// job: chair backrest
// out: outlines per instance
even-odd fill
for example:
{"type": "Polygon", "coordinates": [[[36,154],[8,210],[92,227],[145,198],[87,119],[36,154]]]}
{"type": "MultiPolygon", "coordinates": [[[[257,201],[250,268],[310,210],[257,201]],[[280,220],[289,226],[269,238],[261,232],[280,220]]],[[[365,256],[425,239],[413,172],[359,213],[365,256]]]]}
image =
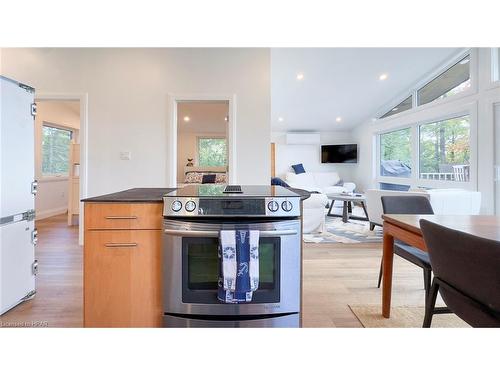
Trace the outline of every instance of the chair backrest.
{"type": "Polygon", "coordinates": [[[410,214],[419,215],[432,214],[434,213],[432,207],[428,198],[424,196],[413,196],[410,195],[406,196],[381,196],[383,210],[384,214],[410,214]]]}
{"type": "Polygon", "coordinates": [[[440,288],[440,293],[446,303],[455,313],[474,326],[488,326],[493,321],[471,301],[465,301],[467,297],[484,306],[489,310],[498,313],[497,322],[500,323],[500,242],[478,237],[442,226],[422,219],[420,225],[428,251],[434,275],[455,289],[440,288]]]}
{"type": "Polygon", "coordinates": [[[381,198],[383,196],[416,196],[429,197],[429,194],[427,192],[415,191],[396,191],[376,189],[369,189],[365,192],[366,202],[366,206],[370,222],[381,225],[384,223],[381,217],[383,213],[383,210],[381,198]]]}

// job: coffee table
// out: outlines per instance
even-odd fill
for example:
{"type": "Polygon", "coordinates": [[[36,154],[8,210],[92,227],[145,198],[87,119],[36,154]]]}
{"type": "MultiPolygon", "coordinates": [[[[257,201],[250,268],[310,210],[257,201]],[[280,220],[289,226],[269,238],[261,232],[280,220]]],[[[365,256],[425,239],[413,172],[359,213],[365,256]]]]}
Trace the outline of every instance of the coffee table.
{"type": "Polygon", "coordinates": [[[331,199],[330,207],[327,216],[342,217],[342,222],[347,223],[351,217],[351,219],[359,220],[368,221],[368,214],[366,209],[365,200],[365,196],[362,194],[349,195],[347,194],[333,194],[328,196],[328,198],[331,199]],[[359,202],[364,211],[365,217],[356,216],[352,216],[352,203],[359,202]],[[343,201],[343,211],[342,215],[332,214],[331,212],[333,208],[335,200],[339,201],[343,201]]]}

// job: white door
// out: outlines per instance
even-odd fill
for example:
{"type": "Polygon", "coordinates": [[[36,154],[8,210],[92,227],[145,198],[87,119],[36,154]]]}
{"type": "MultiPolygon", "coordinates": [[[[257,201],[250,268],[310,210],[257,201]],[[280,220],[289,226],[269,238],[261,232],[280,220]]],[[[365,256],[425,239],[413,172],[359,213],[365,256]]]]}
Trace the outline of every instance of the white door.
{"type": "Polygon", "coordinates": [[[0,311],[0,315],[7,311],[21,302],[23,298],[35,290],[35,277],[33,269],[34,257],[34,246],[32,242],[32,235],[34,228],[34,221],[19,221],[8,225],[0,226],[0,311]]]}
{"type": "Polygon", "coordinates": [[[34,93],[21,88],[18,83],[2,78],[0,82],[0,199],[0,218],[21,213],[34,208],[34,197],[31,192],[31,184],[34,179],[34,120],[31,113],[31,106],[34,101],[34,93]]]}

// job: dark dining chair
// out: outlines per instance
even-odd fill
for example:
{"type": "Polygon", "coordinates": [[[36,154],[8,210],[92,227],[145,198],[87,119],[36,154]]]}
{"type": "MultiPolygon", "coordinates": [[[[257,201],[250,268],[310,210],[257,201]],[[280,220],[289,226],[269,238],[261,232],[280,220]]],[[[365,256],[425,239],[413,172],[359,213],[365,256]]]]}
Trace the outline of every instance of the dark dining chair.
{"type": "Polygon", "coordinates": [[[420,225],[429,254],[434,275],[426,309],[423,327],[430,327],[437,295],[439,293],[450,310],[473,327],[500,327],[500,242],[479,237],[451,229],[422,219],[420,225]]]}
{"type": "MultiPolygon", "coordinates": [[[[405,196],[383,196],[381,197],[384,214],[408,214],[421,215],[434,213],[431,205],[428,199],[424,196],[410,195],[405,196]]],[[[395,241],[394,246],[394,254],[395,254],[423,269],[424,285],[426,300],[431,286],[432,270],[428,254],[421,250],[400,241],[395,241]]],[[[380,288],[382,276],[382,259],[381,261],[377,288],[380,288]]]]}

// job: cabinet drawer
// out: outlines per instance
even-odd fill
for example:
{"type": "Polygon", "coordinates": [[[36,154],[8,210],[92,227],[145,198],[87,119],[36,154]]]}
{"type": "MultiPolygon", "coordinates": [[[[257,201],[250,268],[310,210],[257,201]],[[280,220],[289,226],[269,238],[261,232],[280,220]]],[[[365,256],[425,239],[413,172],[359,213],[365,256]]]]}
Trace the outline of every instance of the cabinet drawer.
{"type": "Polygon", "coordinates": [[[112,231],[85,231],[84,268],[84,327],[161,327],[162,310],[161,305],[161,230],[125,231],[116,230],[112,231]]]}
{"type": "Polygon", "coordinates": [[[162,229],[162,203],[85,203],[85,230],[129,229],[162,229]]]}

